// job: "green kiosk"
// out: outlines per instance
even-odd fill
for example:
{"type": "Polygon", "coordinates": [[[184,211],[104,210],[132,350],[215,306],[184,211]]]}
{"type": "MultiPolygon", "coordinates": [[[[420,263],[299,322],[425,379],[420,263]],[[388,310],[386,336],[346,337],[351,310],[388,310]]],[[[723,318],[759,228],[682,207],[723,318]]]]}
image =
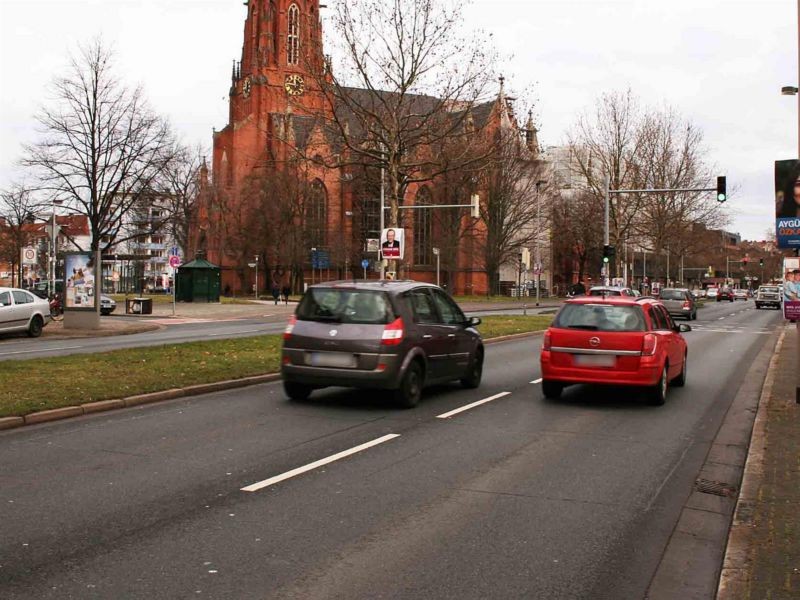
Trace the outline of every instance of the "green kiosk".
{"type": "Polygon", "coordinates": [[[182,265],[178,268],[176,284],[176,300],[184,302],[220,302],[221,268],[203,259],[199,258],[182,265]]]}

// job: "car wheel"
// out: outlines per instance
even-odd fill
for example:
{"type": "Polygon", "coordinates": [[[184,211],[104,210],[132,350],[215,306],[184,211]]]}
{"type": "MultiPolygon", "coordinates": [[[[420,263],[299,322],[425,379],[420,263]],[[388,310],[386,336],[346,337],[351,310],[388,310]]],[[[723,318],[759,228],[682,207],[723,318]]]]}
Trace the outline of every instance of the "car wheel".
{"type": "Polygon", "coordinates": [[[102,316],[107,316],[112,313],[110,311],[102,310],[100,312],[102,316]]]}
{"type": "Polygon", "coordinates": [[[38,337],[41,335],[43,328],[43,322],[42,318],[38,314],[32,319],[27,332],[28,336],[33,337],[38,337]]]}
{"type": "Polygon", "coordinates": [[[657,384],[648,390],[648,402],[652,405],[663,405],[665,402],[668,385],[668,365],[665,364],[662,370],[661,376],[657,384]]]}
{"type": "Polygon", "coordinates": [[[687,368],[688,370],[687,354],[685,353],[683,358],[683,362],[681,371],[677,377],[672,381],[672,384],[677,387],[682,387],[685,385],[687,378],[687,368]]]}
{"type": "Polygon", "coordinates": [[[307,400],[313,390],[311,386],[294,382],[283,381],[284,390],[286,394],[291,400],[298,401],[302,401],[307,400]]]}
{"type": "Polygon", "coordinates": [[[400,386],[393,394],[398,405],[404,408],[412,408],[417,406],[421,398],[423,383],[423,374],[421,366],[417,361],[413,361],[409,365],[401,381],[400,386]]]}
{"type": "Polygon", "coordinates": [[[757,302],[755,306],[755,307],[757,310],[760,309],[760,306],[757,302]]]}
{"type": "Polygon", "coordinates": [[[483,360],[483,353],[479,350],[476,354],[475,358],[469,368],[467,375],[460,380],[462,386],[468,389],[479,388],[482,377],[483,360]]]}
{"type": "Polygon", "coordinates": [[[692,314],[691,320],[697,320],[697,311],[695,310],[692,314]]]}
{"type": "Polygon", "coordinates": [[[548,380],[542,380],[542,390],[543,394],[546,399],[557,399],[560,397],[563,390],[563,385],[557,382],[552,381],[548,380]]]}

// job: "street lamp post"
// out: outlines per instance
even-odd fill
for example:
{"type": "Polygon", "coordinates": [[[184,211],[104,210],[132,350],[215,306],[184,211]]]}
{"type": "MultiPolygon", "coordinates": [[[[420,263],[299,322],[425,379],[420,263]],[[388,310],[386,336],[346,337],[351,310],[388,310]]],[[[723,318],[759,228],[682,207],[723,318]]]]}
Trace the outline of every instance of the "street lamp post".
{"type": "Polygon", "coordinates": [[[536,300],[535,305],[538,307],[540,303],[540,289],[542,264],[541,255],[541,250],[540,246],[541,240],[541,213],[540,190],[540,185],[548,182],[545,180],[540,180],[535,183],[537,206],[537,223],[536,246],[535,268],[536,278],[536,300]]]}
{"type": "Polygon", "coordinates": [[[436,285],[440,287],[440,250],[437,246],[432,248],[433,253],[436,257],[436,285]]]}
{"type": "Polygon", "coordinates": [[[254,258],[255,264],[255,299],[258,300],[259,296],[258,278],[259,268],[259,257],[257,254],[254,258]]]}

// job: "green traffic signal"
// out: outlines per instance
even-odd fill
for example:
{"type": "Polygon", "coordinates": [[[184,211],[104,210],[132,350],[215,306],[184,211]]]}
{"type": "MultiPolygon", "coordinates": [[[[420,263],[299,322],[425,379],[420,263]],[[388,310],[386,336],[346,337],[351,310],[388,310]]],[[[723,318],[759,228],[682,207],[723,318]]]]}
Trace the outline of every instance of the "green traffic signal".
{"type": "Polygon", "coordinates": [[[726,185],[726,176],[717,176],[717,202],[724,202],[727,200],[726,185]]]}

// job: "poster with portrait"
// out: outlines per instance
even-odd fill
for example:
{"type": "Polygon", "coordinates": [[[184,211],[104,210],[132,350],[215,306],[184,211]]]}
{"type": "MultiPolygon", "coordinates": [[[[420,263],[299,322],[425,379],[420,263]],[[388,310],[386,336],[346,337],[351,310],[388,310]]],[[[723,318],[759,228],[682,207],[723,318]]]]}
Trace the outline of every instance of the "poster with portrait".
{"type": "Polygon", "coordinates": [[[382,231],[380,240],[381,244],[381,258],[391,260],[399,260],[403,259],[404,251],[404,230],[401,228],[387,228],[382,231]]]}
{"type": "Polygon", "coordinates": [[[800,320],[800,258],[796,257],[788,257],[784,259],[783,272],[784,277],[783,290],[783,310],[785,319],[796,321],[800,320]]]}
{"type": "Polygon", "coordinates": [[[800,161],[796,160],[775,161],[776,236],[779,248],[800,248],[800,161]]]}
{"type": "Polygon", "coordinates": [[[65,254],[65,309],[76,310],[95,310],[95,286],[92,255],[89,253],[75,252],[65,254]]]}

